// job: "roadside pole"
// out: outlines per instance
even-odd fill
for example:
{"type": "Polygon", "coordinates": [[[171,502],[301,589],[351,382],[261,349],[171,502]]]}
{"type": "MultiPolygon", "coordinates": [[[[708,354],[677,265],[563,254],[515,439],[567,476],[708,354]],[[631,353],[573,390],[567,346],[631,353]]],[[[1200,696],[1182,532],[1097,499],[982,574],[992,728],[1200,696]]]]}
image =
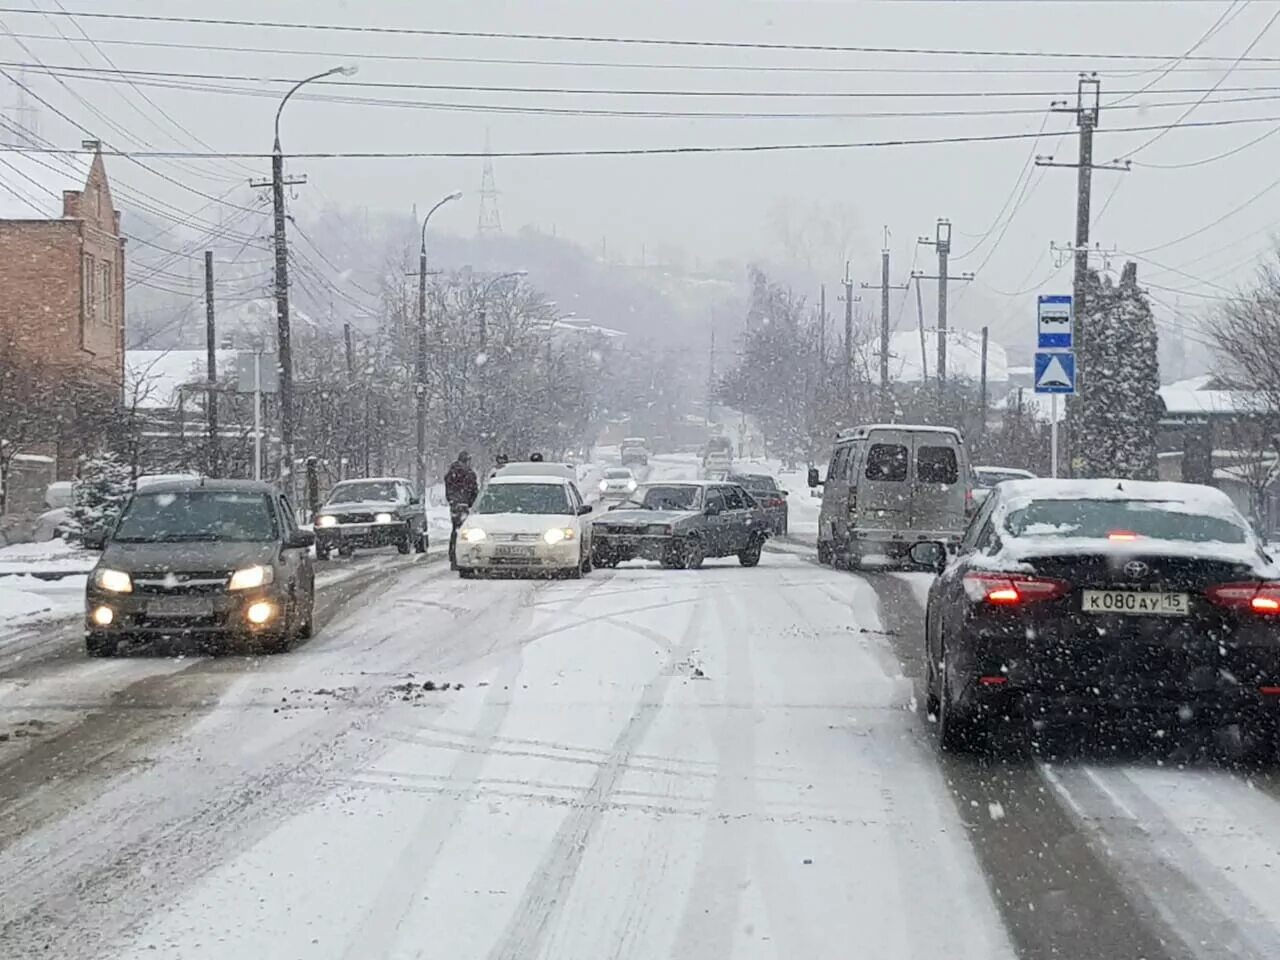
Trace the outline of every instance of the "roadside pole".
{"type": "Polygon", "coordinates": [[[1076,368],[1074,346],[1074,303],[1072,295],[1041,295],[1037,301],[1037,351],[1034,356],[1034,393],[1048,395],[1050,403],[1050,476],[1056,478],[1059,473],[1059,398],[1076,394],[1076,368]]]}
{"type": "Polygon", "coordinates": [[[1050,454],[1051,459],[1050,472],[1051,478],[1058,478],[1059,440],[1059,400],[1057,394],[1053,394],[1050,401],[1051,407],[1050,454]]]}
{"type": "Polygon", "coordinates": [[[253,397],[254,419],[254,480],[262,480],[262,422],[261,389],[262,385],[261,372],[262,352],[258,349],[254,354],[253,397]]]}

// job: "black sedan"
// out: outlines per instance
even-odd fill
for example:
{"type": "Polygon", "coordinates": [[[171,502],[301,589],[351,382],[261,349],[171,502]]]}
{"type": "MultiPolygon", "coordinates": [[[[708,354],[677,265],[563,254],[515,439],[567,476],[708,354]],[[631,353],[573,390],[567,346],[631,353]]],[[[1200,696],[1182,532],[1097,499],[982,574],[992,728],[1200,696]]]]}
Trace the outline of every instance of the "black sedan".
{"type": "Polygon", "coordinates": [[[764,510],[769,520],[771,532],[779,536],[786,536],[789,527],[787,491],[781,488],[776,478],[765,474],[731,474],[728,480],[745,488],[764,510]]]}
{"type": "Polygon", "coordinates": [[[998,486],[970,523],[954,559],[948,560],[941,544],[917,544],[912,558],[935,565],[940,572],[929,593],[925,625],[927,709],[937,718],[943,749],[1024,744],[1031,726],[1108,718],[1130,725],[1154,721],[1152,729],[1175,732],[1182,726],[1235,727],[1247,753],[1275,758],[1280,721],[1280,574],[1246,522],[1223,492],[1191,484],[1113,480],[1012,480],[998,486]]]}
{"type": "Polygon", "coordinates": [[[334,549],[342,556],[351,556],[357,548],[395,546],[401,554],[427,552],[428,542],[425,515],[420,499],[414,494],[408,480],[394,477],[346,480],[335,485],[315,518],[316,552],[318,559],[327,559],[334,549]]]}

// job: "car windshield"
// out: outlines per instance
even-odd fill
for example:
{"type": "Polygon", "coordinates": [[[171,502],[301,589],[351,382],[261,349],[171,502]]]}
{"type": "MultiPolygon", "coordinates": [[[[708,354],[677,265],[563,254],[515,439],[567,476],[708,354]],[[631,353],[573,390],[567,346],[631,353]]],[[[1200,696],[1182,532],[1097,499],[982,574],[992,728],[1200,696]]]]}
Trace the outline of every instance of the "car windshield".
{"type": "Polygon", "coordinates": [[[628,470],[624,470],[615,469],[611,470],[606,470],[602,476],[606,479],[631,479],[634,475],[628,470]]]}
{"type": "Polygon", "coordinates": [[[275,521],[268,497],[262,493],[196,490],[179,492],[138,493],[134,496],[121,516],[113,539],[120,542],[169,542],[202,541],[251,542],[274,540],[278,535],[275,521]]]}
{"type": "Polygon", "coordinates": [[[512,483],[491,484],[485,488],[474,508],[476,514],[496,514],[509,513],[543,515],[567,515],[571,513],[567,491],[563,485],[556,483],[512,483]]]}
{"type": "Polygon", "coordinates": [[[779,489],[773,477],[758,475],[744,475],[729,478],[734,482],[738,483],[752,493],[764,493],[775,492],[779,489]]]}
{"type": "Polygon", "coordinates": [[[647,485],[639,488],[623,505],[644,509],[657,510],[694,511],[701,509],[702,499],[702,488],[694,485],[647,485]]]}
{"type": "Polygon", "coordinates": [[[328,503],[333,504],[362,502],[394,502],[397,498],[397,487],[395,483],[378,481],[370,481],[355,483],[344,483],[334,488],[329,495],[328,503]]]}
{"type": "Polygon", "coordinates": [[[1150,538],[1174,541],[1244,543],[1248,535],[1245,525],[1230,518],[1201,513],[1177,501],[1069,499],[1043,499],[1031,501],[1010,510],[1004,518],[1004,527],[1015,537],[1053,537],[1126,540],[1134,538],[1150,538]]]}

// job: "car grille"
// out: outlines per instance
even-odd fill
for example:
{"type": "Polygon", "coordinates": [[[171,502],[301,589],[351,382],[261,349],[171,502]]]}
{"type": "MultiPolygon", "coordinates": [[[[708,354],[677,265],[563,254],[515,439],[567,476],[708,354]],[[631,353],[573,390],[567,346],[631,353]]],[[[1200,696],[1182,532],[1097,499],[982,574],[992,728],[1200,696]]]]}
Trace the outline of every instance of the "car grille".
{"type": "Polygon", "coordinates": [[[338,523],[345,524],[353,524],[374,523],[374,514],[370,513],[346,513],[336,515],[338,523]]]}
{"type": "Polygon", "coordinates": [[[135,593],[143,595],[182,596],[217,594],[225,592],[231,576],[231,571],[192,571],[136,574],[132,577],[135,593]]]}
{"type": "Polygon", "coordinates": [[[609,524],[611,525],[605,525],[605,530],[610,534],[625,535],[638,535],[646,532],[646,528],[632,525],[609,524]]]}
{"type": "Polygon", "coordinates": [[[515,534],[498,535],[493,538],[496,542],[511,543],[533,543],[542,540],[543,535],[535,533],[517,533],[515,534]]]}

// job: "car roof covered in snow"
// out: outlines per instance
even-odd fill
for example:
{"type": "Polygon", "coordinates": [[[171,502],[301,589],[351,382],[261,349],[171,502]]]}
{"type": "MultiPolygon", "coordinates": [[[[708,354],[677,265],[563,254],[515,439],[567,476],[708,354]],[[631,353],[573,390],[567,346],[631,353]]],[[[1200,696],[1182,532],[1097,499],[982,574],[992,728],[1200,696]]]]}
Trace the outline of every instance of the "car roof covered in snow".
{"type": "Polygon", "coordinates": [[[334,485],[336,487],[360,483],[402,483],[410,486],[410,482],[407,478],[399,477],[387,476],[383,477],[349,478],[334,485]]]}
{"type": "Polygon", "coordinates": [[[513,474],[501,473],[491,478],[488,482],[491,485],[502,485],[516,483],[529,483],[553,485],[568,483],[570,478],[554,474],[513,474]]]}
{"type": "Polygon", "coordinates": [[[1235,515],[1237,511],[1230,498],[1222,491],[1205,485],[1167,481],[1139,481],[1116,479],[1068,479],[1037,478],[1005,481],[998,489],[1004,502],[1042,499],[1129,500],[1145,500],[1177,503],[1209,513],[1235,515]]]}
{"type": "Polygon", "coordinates": [[[273,483],[266,481],[235,479],[186,478],[188,479],[170,479],[147,484],[138,491],[148,494],[178,493],[199,490],[214,492],[229,492],[274,494],[277,490],[273,483]]]}
{"type": "Polygon", "coordinates": [[[568,463],[551,461],[514,461],[495,469],[494,478],[511,476],[530,477],[552,477],[576,481],[576,469],[568,463]]]}
{"type": "Polygon", "coordinates": [[[962,442],[963,438],[959,430],[951,427],[903,423],[877,423],[857,426],[840,430],[837,434],[837,440],[843,440],[854,439],[868,436],[871,432],[884,431],[929,432],[949,435],[962,442]]]}

